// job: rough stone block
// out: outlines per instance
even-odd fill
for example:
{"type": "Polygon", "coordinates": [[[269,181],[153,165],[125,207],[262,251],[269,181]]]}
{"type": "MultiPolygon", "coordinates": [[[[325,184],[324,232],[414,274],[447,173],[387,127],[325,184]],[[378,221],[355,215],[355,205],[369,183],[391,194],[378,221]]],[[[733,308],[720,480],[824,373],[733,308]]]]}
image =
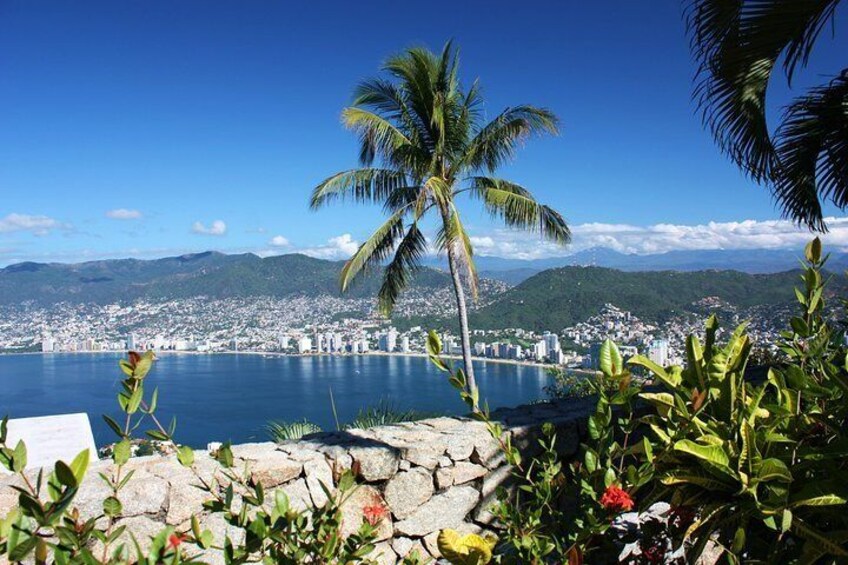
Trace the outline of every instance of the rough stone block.
{"type": "Polygon", "coordinates": [[[358,531],[366,515],[366,508],[372,516],[374,511],[382,508],[385,516],[380,520],[377,531],[377,541],[390,539],[393,534],[393,525],[390,511],[384,498],[376,488],[370,485],[360,485],[351,493],[347,497],[341,506],[342,517],[341,532],[343,539],[358,531]]]}
{"type": "Polygon", "coordinates": [[[426,503],[418,508],[410,517],[395,524],[395,530],[402,535],[420,537],[447,528],[451,528],[461,523],[468,514],[476,506],[481,494],[471,486],[460,486],[451,488],[443,493],[435,495],[426,503]]]}
{"type": "Polygon", "coordinates": [[[332,471],[329,465],[323,457],[304,461],[304,473],[305,479],[313,504],[317,507],[322,507],[327,503],[328,499],[322,484],[329,490],[331,494],[335,491],[332,471]]]}
{"type": "Polygon", "coordinates": [[[419,467],[411,470],[398,473],[386,484],[384,495],[389,507],[396,518],[401,520],[409,516],[421,505],[427,502],[432,496],[434,492],[433,479],[429,472],[419,467]]]}
{"type": "Polygon", "coordinates": [[[462,461],[455,464],[456,465],[452,468],[453,472],[453,484],[458,485],[466,483],[482,477],[487,474],[488,471],[486,467],[465,461],[462,461]]]}
{"type": "Polygon", "coordinates": [[[367,447],[358,447],[350,450],[350,454],[354,462],[359,464],[361,477],[366,481],[371,482],[389,480],[397,471],[400,458],[398,451],[394,448],[387,446],[376,445],[367,447]]]}
{"type": "Polygon", "coordinates": [[[293,461],[286,453],[279,451],[273,450],[256,460],[249,460],[248,468],[255,481],[260,482],[265,489],[273,488],[288,482],[300,476],[303,468],[303,462],[293,461]]]}

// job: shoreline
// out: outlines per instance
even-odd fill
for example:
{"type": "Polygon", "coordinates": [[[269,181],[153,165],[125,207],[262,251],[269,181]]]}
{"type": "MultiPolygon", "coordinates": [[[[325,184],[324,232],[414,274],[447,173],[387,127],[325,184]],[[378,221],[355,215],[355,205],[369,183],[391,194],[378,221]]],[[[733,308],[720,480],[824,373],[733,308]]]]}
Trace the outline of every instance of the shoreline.
{"type": "MultiPolygon", "coordinates": [[[[421,352],[410,352],[406,353],[375,351],[363,354],[347,353],[315,353],[305,354],[258,351],[196,351],[156,350],[156,354],[160,356],[173,355],[243,355],[285,357],[361,357],[375,356],[390,357],[408,357],[428,359],[429,354],[421,352]]],[[[595,371],[588,369],[564,367],[531,361],[495,358],[474,357],[473,362],[504,364],[545,369],[559,368],[569,372],[588,375],[595,374],[595,371]]],[[[59,354],[60,355],[116,355],[123,356],[126,352],[113,350],[105,351],[67,351],[45,352],[36,351],[22,352],[6,352],[0,353],[0,358],[7,355],[39,355],[46,356],[59,354]]],[[[442,358],[454,361],[462,361],[462,355],[442,354],[442,358]]]]}

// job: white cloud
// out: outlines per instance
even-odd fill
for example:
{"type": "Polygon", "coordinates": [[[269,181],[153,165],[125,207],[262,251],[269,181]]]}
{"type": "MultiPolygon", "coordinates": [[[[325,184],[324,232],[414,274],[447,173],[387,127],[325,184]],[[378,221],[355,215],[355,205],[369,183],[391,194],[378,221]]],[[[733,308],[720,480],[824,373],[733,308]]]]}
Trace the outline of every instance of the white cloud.
{"type": "Polygon", "coordinates": [[[336,237],[330,238],[325,245],[310,248],[302,249],[301,252],[307,255],[318,258],[327,259],[346,259],[355,253],[360,244],[352,238],[351,234],[343,234],[336,237]]]}
{"type": "Polygon", "coordinates": [[[192,228],[192,232],[196,234],[205,235],[221,236],[225,234],[227,229],[226,223],[221,220],[214,220],[208,227],[199,221],[194,222],[192,228]]]}
{"type": "MultiPolygon", "coordinates": [[[[476,253],[483,256],[493,256],[529,259],[562,256],[593,247],[606,247],[622,253],[651,254],[680,250],[751,249],[777,249],[800,248],[814,236],[809,231],[798,227],[788,220],[745,220],[733,222],[712,222],[694,225],[676,224],[657,224],[646,226],[622,224],[589,223],[572,226],[573,243],[566,248],[540,239],[538,235],[507,229],[500,229],[487,235],[471,237],[476,253]]],[[[848,218],[832,218],[826,220],[831,231],[821,236],[826,245],[834,249],[848,250],[848,218]]]]}
{"type": "Polygon", "coordinates": [[[276,235],[269,241],[269,245],[276,247],[287,247],[291,244],[288,239],[281,235],[276,235]]]}
{"type": "Polygon", "coordinates": [[[139,219],[142,217],[142,213],[139,210],[131,209],[120,208],[107,211],[106,215],[108,218],[120,220],[128,220],[139,219]]]}
{"type": "Polygon", "coordinates": [[[43,215],[32,215],[11,213],[0,219],[0,233],[23,232],[28,232],[40,236],[47,235],[51,230],[63,227],[61,223],[54,219],[43,215]]]}

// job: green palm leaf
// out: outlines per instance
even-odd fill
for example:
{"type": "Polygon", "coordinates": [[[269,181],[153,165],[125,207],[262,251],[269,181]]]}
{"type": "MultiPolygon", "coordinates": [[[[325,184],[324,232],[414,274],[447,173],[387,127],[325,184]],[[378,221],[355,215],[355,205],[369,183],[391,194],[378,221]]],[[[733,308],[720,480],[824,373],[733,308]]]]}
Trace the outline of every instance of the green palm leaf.
{"type": "Polygon", "coordinates": [[[412,223],[395,251],[393,258],[384,271],[383,282],[378,294],[378,302],[380,310],[385,316],[390,314],[401,293],[409,284],[415,273],[420,267],[420,261],[427,249],[427,242],[425,236],[419,229],[417,223],[412,223]]]}
{"type": "Polygon", "coordinates": [[[780,164],[780,173],[775,180],[775,193],[786,214],[816,228],[823,228],[820,198],[831,202],[842,209],[848,206],[848,68],[827,86],[813,89],[808,95],[796,99],[787,110],[783,121],[775,135],[776,150],[780,164]]]}
{"type": "Polygon", "coordinates": [[[546,238],[561,244],[568,244],[571,239],[570,231],[563,217],[553,209],[537,202],[528,190],[516,184],[503,180],[484,177],[475,177],[472,181],[472,193],[482,199],[489,213],[502,219],[509,226],[538,232],[546,238]]]}
{"type": "Polygon", "coordinates": [[[317,209],[332,200],[348,198],[358,202],[380,203],[391,197],[394,191],[408,184],[406,176],[402,171],[372,168],[364,168],[340,172],[326,179],[313,190],[310,205],[312,209],[317,209]]]}
{"type": "Polygon", "coordinates": [[[403,217],[406,210],[397,211],[365,241],[345,264],[342,270],[340,281],[342,291],[347,290],[355,278],[369,267],[379,264],[388,258],[394,250],[397,241],[404,233],[403,217]]]}
{"type": "MultiPolygon", "coordinates": [[[[694,0],[686,14],[693,53],[698,63],[695,96],[704,120],[721,149],[753,179],[769,186],[786,216],[817,229],[825,229],[819,199],[834,197],[835,191],[828,192],[828,179],[820,186],[811,186],[809,178],[804,179],[797,170],[783,163],[788,147],[783,147],[782,134],[771,135],[767,119],[767,93],[774,70],[782,64],[784,74],[790,84],[797,69],[806,66],[812,47],[827,23],[832,20],[838,0],[694,0]]],[[[796,155],[805,164],[800,168],[809,173],[809,156],[796,155]]],[[[807,154],[813,150],[804,143],[793,148],[807,154]]],[[[844,207],[848,201],[832,199],[839,207],[844,207]]],[[[791,107],[784,122],[791,121],[793,112],[791,107]]],[[[825,128],[832,130],[839,127],[834,124],[825,128]]]]}

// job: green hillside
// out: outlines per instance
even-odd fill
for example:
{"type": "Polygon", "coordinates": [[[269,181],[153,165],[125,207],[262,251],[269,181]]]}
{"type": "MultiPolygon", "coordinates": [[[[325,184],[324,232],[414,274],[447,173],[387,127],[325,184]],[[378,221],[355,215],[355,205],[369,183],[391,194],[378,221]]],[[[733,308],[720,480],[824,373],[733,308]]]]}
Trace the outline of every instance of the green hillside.
{"type": "MultiPolygon", "coordinates": [[[[323,294],[339,295],[338,278],[343,262],[322,260],[299,254],[292,254],[263,258],[252,254],[230,255],[209,252],[155,260],[116,260],[69,264],[23,263],[0,269],[0,304],[16,304],[26,301],[47,305],[65,301],[75,303],[110,303],[143,299],[165,299],[203,296],[222,298],[260,296],[281,297],[296,295],[315,296],[323,294]]],[[[379,272],[375,271],[356,283],[345,296],[366,297],[375,296],[380,284],[379,272]]],[[[448,274],[432,269],[421,269],[415,281],[415,286],[429,288],[447,286],[450,281],[448,274]]]]}
{"type": "MultiPolygon", "coordinates": [[[[790,303],[794,298],[793,288],[798,282],[798,271],[771,274],[755,275],[735,271],[661,272],[624,272],[600,267],[566,267],[541,272],[503,294],[496,302],[471,314],[472,327],[486,329],[513,327],[541,330],[563,328],[584,320],[597,313],[604,304],[610,303],[629,311],[648,321],[660,321],[682,310],[692,311],[692,303],[704,298],[714,296],[739,307],[790,303]]],[[[830,288],[844,287],[844,278],[839,277],[830,288]]]]}

